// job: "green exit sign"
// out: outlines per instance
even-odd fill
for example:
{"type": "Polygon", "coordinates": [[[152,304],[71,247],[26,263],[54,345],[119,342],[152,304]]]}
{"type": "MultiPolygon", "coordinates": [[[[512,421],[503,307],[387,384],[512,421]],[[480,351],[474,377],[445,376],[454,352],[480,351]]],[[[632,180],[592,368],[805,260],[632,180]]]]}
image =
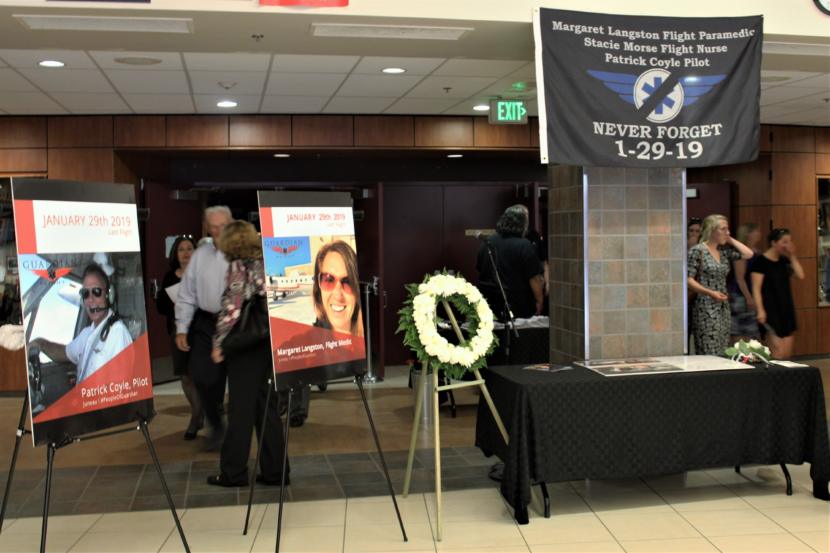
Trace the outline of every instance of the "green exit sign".
{"type": "Polygon", "coordinates": [[[502,124],[527,124],[527,110],[523,101],[519,100],[490,100],[489,123],[497,125],[502,124]]]}

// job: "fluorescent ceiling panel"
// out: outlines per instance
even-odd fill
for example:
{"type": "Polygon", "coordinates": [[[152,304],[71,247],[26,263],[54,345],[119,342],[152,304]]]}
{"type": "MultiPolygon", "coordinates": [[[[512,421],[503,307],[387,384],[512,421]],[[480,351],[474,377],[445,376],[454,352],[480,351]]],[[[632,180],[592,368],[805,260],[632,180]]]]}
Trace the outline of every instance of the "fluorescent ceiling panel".
{"type": "Polygon", "coordinates": [[[188,70],[195,71],[267,71],[270,60],[270,54],[256,53],[183,53],[188,70]]]}
{"type": "Polygon", "coordinates": [[[193,32],[193,21],[189,18],[162,18],[122,16],[92,16],[52,14],[16,14],[11,15],[26,28],[33,30],[62,31],[84,31],[162,33],[188,34],[193,32]]]}
{"type": "Polygon", "coordinates": [[[391,39],[424,40],[457,40],[474,29],[469,27],[429,26],[398,25],[359,24],[339,23],[311,23],[311,36],[324,37],[391,39]]]}
{"type": "Polygon", "coordinates": [[[399,97],[418,83],[423,78],[419,76],[395,75],[353,75],[347,78],[339,90],[337,96],[344,96],[387,97],[399,97]]]}
{"type": "Polygon", "coordinates": [[[306,74],[284,73],[271,73],[267,85],[266,95],[293,96],[307,95],[312,96],[331,96],[343,82],[345,75],[341,74],[306,74]]]}
{"type": "Polygon", "coordinates": [[[350,72],[360,58],[357,56],[348,56],[300,55],[274,54],[271,68],[272,72],[291,73],[335,73],[344,74],[350,72]]]}
{"type": "Polygon", "coordinates": [[[153,71],[107,70],[106,74],[117,89],[122,93],[141,94],[190,94],[188,86],[186,76],[183,71],[153,71]]]}

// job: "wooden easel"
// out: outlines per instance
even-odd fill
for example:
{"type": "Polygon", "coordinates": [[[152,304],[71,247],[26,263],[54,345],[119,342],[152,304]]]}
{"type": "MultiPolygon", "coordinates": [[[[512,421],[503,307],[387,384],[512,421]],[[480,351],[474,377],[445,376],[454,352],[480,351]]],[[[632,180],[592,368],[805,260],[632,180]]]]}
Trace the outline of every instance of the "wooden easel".
{"type": "MultiPolygon", "coordinates": [[[[476,379],[472,381],[455,383],[439,386],[437,370],[432,371],[433,416],[435,455],[435,492],[436,496],[437,528],[436,536],[438,541],[442,541],[442,507],[441,456],[439,414],[439,392],[475,386],[479,387],[504,440],[508,444],[508,435],[479,370],[475,368],[473,372],[476,379]]],[[[416,395],[415,410],[402,497],[407,498],[409,490],[420,418],[423,406],[423,391],[426,384],[429,363],[424,362],[416,386],[416,395]]],[[[466,341],[447,300],[441,301],[459,341],[463,345],[466,341]]]]}

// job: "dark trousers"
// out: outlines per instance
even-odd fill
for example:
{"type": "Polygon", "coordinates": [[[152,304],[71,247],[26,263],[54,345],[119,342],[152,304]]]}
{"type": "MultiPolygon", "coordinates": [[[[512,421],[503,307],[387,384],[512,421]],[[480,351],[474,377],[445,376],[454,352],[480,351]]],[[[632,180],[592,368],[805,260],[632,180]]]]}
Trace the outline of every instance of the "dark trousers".
{"type": "Polygon", "coordinates": [[[226,373],[225,364],[217,364],[212,361],[211,354],[215,329],[215,316],[204,311],[197,310],[191,323],[188,338],[190,347],[189,366],[190,373],[200,396],[205,417],[214,432],[221,431],[223,427],[222,417],[226,380],[226,373]]]}
{"type": "MultiPolygon", "coordinates": [[[[226,352],[229,394],[228,405],[228,425],[221,451],[220,464],[221,472],[229,481],[240,482],[247,480],[248,460],[251,447],[252,430],[256,428],[257,438],[263,433],[262,422],[268,390],[267,380],[272,371],[270,342],[265,341],[261,345],[242,352],[234,353],[226,352]]],[[[267,481],[280,481],[284,448],[283,429],[278,410],[276,393],[272,392],[272,397],[267,411],[260,464],[260,472],[267,481]]]]}

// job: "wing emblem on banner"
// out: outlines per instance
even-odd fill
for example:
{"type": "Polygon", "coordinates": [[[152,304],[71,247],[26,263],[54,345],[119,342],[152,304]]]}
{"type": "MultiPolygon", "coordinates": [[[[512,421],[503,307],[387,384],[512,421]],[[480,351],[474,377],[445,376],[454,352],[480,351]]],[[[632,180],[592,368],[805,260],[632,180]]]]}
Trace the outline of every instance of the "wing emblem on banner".
{"type": "Polygon", "coordinates": [[[284,248],[280,246],[273,246],[272,249],[276,252],[285,255],[292,253],[300,247],[297,245],[292,245],[284,248]]]}
{"type": "Polygon", "coordinates": [[[681,77],[672,89],[660,89],[672,74],[664,69],[650,69],[639,75],[623,73],[588,70],[588,74],[602,82],[604,86],[617,94],[624,102],[635,106],[638,110],[647,102],[652,95],[659,92],[661,96],[650,113],[646,116],[647,120],[656,123],[665,123],[676,117],[684,105],[691,105],[708,92],[717,84],[725,79],[726,75],[696,76],[681,77]]]}
{"type": "Polygon", "coordinates": [[[72,268],[60,268],[50,267],[47,269],[35,269],[31,271],[41,278],[45,279],[51,282],[54,282],[72,272],[72,268]]]}

